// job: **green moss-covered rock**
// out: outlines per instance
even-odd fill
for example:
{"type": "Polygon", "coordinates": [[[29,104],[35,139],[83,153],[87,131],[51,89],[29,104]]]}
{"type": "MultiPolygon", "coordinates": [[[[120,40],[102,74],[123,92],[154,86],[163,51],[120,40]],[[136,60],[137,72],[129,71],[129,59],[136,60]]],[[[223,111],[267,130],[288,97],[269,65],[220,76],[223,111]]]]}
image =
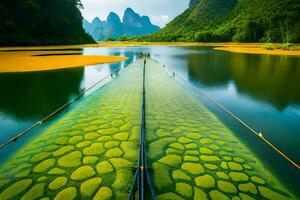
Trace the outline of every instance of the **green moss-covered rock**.
{"type": "Polygon", "coordinates": [[[216,162],[220,161],[220,158],[216,156],[201,155],[200,158],[202,160],[208,162],[216,162]]]}
{"type": "Polygon", "coordinates": [[[191,139],[199,139],[203,136],[199,133],[194,132],[186,134],[186,138],[187,137],[191,139]]]}
{"type": "Polygon", "coordinates": [[[114,181],[112,185],[113,189],[116,190],[124,191],[128,191],[130,187],[131,186],[127,184],[132,180],[133,176],[133,171],[130,169],[119,169],[121,170],[116,170],[116,176],[114,181]]]}
{"type": "Polygon", "coordinates": [[[42,182],[48,179],[48,177],[44,176],[42,176],[37,179],[38,182],[42,182]]]}
{"type": "Polygon", "coordinates": [[[48,152],[42,152],[38,154],[31,157],[30,160],[30,161],[35,162],[37,162],[43,160],[47,158],[52,154],[48,152]]]}
{"type": "Polygon", "coordinates": [[[112,137],[110,136],[102,136],[98,138],[97,137],[97,141],[102,142],[104,142],[112,140],[112,137]]]}
{"type": "Polygon", "coordinates": [[[252,183],[246,183],[244,184],[239,184],[238,187],[239,190],[245,192],[249,192],[253,194],[257,194],[257,190],[256,186],[252,183]]]}
{"type": "Polygon", "coordinates": [[[162,139],[154,141],[149,144],[148,155],[150,159],[154,159],[158,157],[162,157],[159,155],[161,155],[165,154],[163,153],[165,148],[168,144],[168,143],[173,142],[177,139],[174,138],[162,138],[162,139]]]}
{"type": "Polygon", "coordinates": [[[106,187],[101,187],[96,194],[93,199],[94,200],[109,200],[113,198],[113,194],[110,188],[106,187]]]}
{"type": "Polygon", "coordinates": [[[64,146],[54,152],[53,153],[54,156],[60,156],[64,154],[73,150],[74,148],[74,146],[64,146]]]}
{"type": "Polygon", "coordinates": [[[228,166],[231,170],[235,171],[239,171],[243,170],[243,168],[241,164],[233,162],[228,162],[228,166]]]}
{"type": "Polygon", "coordinates": [[[199,158],[195,156],[186,155],[185,157],[184,155],[184,161],[187,162],[198,162],[199,160],[199,158]]]}
{"type": "Polygon", "coordinates": [[[182,144],[178,143],[173,143],[168,146],[179,150],[184,150],[185,148],[182,144]]]}
{"type": "Polygon", "coordinates": [[[98,177],[97,178],[93,178],[86,181],[81,184],[80,188],[80,192],[83,197],[87,198],[92,196],[93,194],[99,187],[102,182],[102,178],[98,177]]]}
{"type": "Polygon", "coordinates": [[[127,141],[129,136],[129,133],[127,132],[119,132],[121,133],[114,134],[113,137],[114,139],[122,141],[127,141]]]}
{"type": "Polygon", "coordinates": [[[80,167],[74,171],[71,175],[71,179],[76,180],[83,180],[90,177],[94,176],[96,173],[94,169],[92,167],[88,166],[83,166],[81,167],[80,167]]]}
{"type": "Polygon", "coordinates": [[[34,200],[39,198],[43,196],[45,187],[46,184],[44,183],[39,183],[35,185],[29,190],[29,191],[25,193],[26,194],[22,196],[21,200],[34,200]]]}
{"type": "Polygon", "coordinates": [[[239,193],[240,198],[238,199],[241,200],[239,199],[244,200],[256,200],[254,198],[248,195],[243,193],[239,193]]]}
{"type": "Polygon", "coordinates": [[[61,191],[55,196],[54,200],[67,200],[65,199],[71,200],[75,199],[77,195],[77,191],[76,187],[69,187],[61,191]]]}
{"type": "Polygon", "coordinates": [[[251,179],[252,182],[263,185],[267,182],[261,178],[260,178],[256,176],[252,176],[251,179]]]}
{"type": "Polygon", "coordinates": [[[59,177],[55,179],[48,185],[48,188],[51,190],[56,190],[60,188],[61,188],[66,185],[68,181],[67,177],[59,177]]]}
{"type": "Polygon", "coordinates": [[[109,149],[105,154],[105,156],[109,158],[116,157],[121,157],[123,155],[123,151],[121,149],[117,148],[112,148],[114,149],[109,149]]]}
{"type": "Polygon", "coordinates": [[[182,158],[180,156],[176,155],[168,155],[164,157],[159,160],[158,161],[162,163],[172,167],[176,167],[179,166],[182,162],[182,158]]]}
{"type": "Polygon", "coordinates": [[[232,179],[232,180],[236,182],[243,181],[248,181],[249,179],[248,175],[244,173],[238,172],[230,172],[229,175],[232,179]]]}
{"type": "Polygon", "coordinates": [[[131,168],[133,167],[133,163],[125,159],[121,158],[110,158],[109,160],[112,164],[115,169],[116,169],[128,168],[126,169],[131,168]]]}
{"type": "Polygon", "coordinates": [[[218,166],[213,164],[204,164],[204,166],[205,168],[210,170],[214,170],[218,169],[218,166]]]}
{"type": "Polygon", "coordinates": [[[172,172],[172,176],[174,180],[183,180],[190,181],[191,179],[191,177],[189,176],[181,170],[176,170],[172,172]]]}
{"type": "Polygon", "coordinates": [[[191,143],[193,140],[190,139],[185,137],[180,137],[177,141],[180,143],[184,144],[191,143]]]}
{"type": "Polygon", "coordinates": [[[197,149],[198,147],[199,146],[195,143],[188,143],[190,144],[186,144],[185,147],[187,149],[197,149]]]}
{"type": "Polygon", "coordinates": [[[203,144],[209,144],[213,142],[214,141],[208,138],[202,138],[204,139],[200,139],[200,143],[203,144]]]}
{"type": "Polygon", "coordinates": [[[68,154],[62,157],[58,160],[58,165],[62,166],[63,167],[76,167],[80,165],[81,165],[81,161],[82,155],[80,151],[75,151],[73,152],[68,154]]]}
{"type": "Polygon", "coordinates": [[[79,143],[76,145],[76,147],[81,148],[89,146],[91,143],[91,141],[83,141],[79,143]]]}
{"type": "Polygon", "coordinates": [[[96,167],[97,172],[100,174],[104,174],[112,172],[114,170],[112,165],[107,161],[103,161],[99,163],[96,167]]]}
{"type": "Polygon", "coordinates": [[[59,137],[55,139],[55,143],[59,145],[64,145],[68,143],[68,137],[62,136],[63,137],[59,137]]]}
{"type": "Polygon", "coordinates": [[[99,159],[95,156],[84,156],[83,160],[83,164],[93,164],[97,162],[98,160],[99,159]]]}
{"type": "Polygon", "coordinates": [[[219,178],[227,180],[229,179],[229,177],[226,173],[222,172],[217,172],[216,174],[219,178]]]}
{"type": "Polygon", "coordinates": [[[176,194],[171,192],[169,192],[164,194],[158,195],[156,199],[159,200],[184,200],[183,198],[176,194]]]}
{"type": "Polygon", "coordinates": [[[97,126],[93,125],[91,126],[89,126],[82,129],[86,132],[88,132],[95,131],[99,129],[97,126]]]}
{"type": "Polygon", "coordinates": [[[24,191],[32,184],[32,180],[30,179],[24,179],[19,181],[18,181],[12,184],[5,189],[0,193],[0,199],[2,200],[15,199],[18,195],[24,191]]]}
{"type": "Polygon", "coordinates": [[[94,132],[90,132],[92,133],[88,133],[84,135],[84,138],[88,140],[92,140],[98,138],[100,135],[94,132]]]}
{"type": "Polygon", "coordinates": [[[264,197],[267,199],[278,200],[286,200],[291,198],[288,198],[288,197],[278,193],[272,190],[271,189],[264,186],[258,186],[259,193],[264,197]]]}
{"type": "Polygon", "coordinates": [[[222,193],[217,190],[213,190],[209,192],[209,196],[210,196],[212,200],[222,200],[220,199],[225,200],[230,200],[230,198],[226,196],[226,195],[222,193]]]}
{"type": "Polygon", "coordinates": [[[106,128],[108,129],[103,129],[98,131],[98,133],[102,134],[103,135],[112,135],[114,133],[118,132],[118,129],[116,128],[106,128]]]}
{"type": "Polygon", "coordinates": [[[192,197],[193,193],[193,189],[192,188],[189,184],[185,183],[176,183],[175,189],[177,193],[186,198],[188,198],[192,197]]]}
{"type": "Polygon", "coordinates": [[[62,169],[58,168],[55,168],[51,169],[48,173],[48,174],[53,175],[60,175],[65,174],[66,171],[62,169]]]}
{"type": "Polygon", "coordinates": [[[75,144],[78,143],[83,140],[83,137],[81,136],[74,136],[70,138],[68,142],[71,144],[75,144]]]}
{"type": "Polygon", "coordinates": [[[199,186],[206,188],[210,188],[215,186],[215,181],[213,177],[207,174],[206,174],[202,176],[200,176],[195,178],[195,183],[198,187],[199,186]]]}
{"type": "Polygon", "coordinates": [[[221,162],[221,166],[220,164],[221,168],[225,169],[229,169],[228,168],[227,162],[226,163],[225,161],[221,162]]]}
{"type": "Polygon", "coordinates": [[[203,191],[196,187],[194,187],[194,198],[192,199],[197,200],[208,200],[207,194],[203,191]]]}
{"type": "Polygon", "coordinates": [[[217,184],[218,188],[222,191],[228,193],[237,193],[237,189],[236,189],[235,185],[232,184],[232,183],[225,181],[218,181],[217,184]]]}
{"type": "Polygon", "coordinates": [[[48,159],[40,163],[34,168],[33,167],[33,172],[36,173],[41,173],[47,170],[53,166],[54,166],[55,160],[56,159],[48,159]]]}
{"type": "Polygon", "coordinates": [[[120,143],[119,141],[110,141],[106,142],[104,146],[106,149],[110,149],[116,147],[117,147],[121,144],[120,143]]]}
{"type": "Polygon", "coordinates": [[[213,154],[213,151],[210,149],[205,147],[201,147],[199,150],[201,154],[213,154]]]}
{"type": "Polygon", "coordinates": [[[166,191],[173,186],[173,182],[170,175],[170,168],[167,166],[163,164],[159,163],[154,163],[153,166],[153,170],[154,184],[157,189],[161,192],[166,191]]]}
{"type": "Polygon", "coordinates": [[[190,174],[196,175],[204,173],[205,171],[201,164],[197,163],[186,162],[184,163],[183,163],[181,168],[187,172],[192,173],[190,174]]]}
{"type": "Polygon", "coordinates": [[[87,147],[83,149],[83,155],[88,155],[86,156],[92,155],[96,155],[98,156],[104,153],[105,151],[104,145],[101,143],[94,143],[89,147],[87,147]]]}
{"type": "Polygon", "coordinates": [[[130,160],[136,160],[138,157],[138,146],[137,142],[130,142],[122,141],[120,145],[120,146],[124,153],[123,158],[130,160]]]}

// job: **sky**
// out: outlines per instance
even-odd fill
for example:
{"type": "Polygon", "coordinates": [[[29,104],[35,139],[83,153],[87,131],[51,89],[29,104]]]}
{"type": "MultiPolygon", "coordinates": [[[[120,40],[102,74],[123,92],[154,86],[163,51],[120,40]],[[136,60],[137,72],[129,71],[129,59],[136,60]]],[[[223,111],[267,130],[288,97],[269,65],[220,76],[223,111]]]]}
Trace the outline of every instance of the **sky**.
{"type": "Polygon", "coordinates": [[[163,27],[169,22],[184,11],[188,6],[189,0],[81,0],[84,6],[84,10],[81,10],[83,16],[86,20],[90,21],[97,16],[102,20],[105,20],[109,13],[112,11],[118,14],[122,20],[125,9],[129,7],[131,8],[136,12],[141,15],[145,15],[150,17],[152,23],[161,27],[163,27]]]}

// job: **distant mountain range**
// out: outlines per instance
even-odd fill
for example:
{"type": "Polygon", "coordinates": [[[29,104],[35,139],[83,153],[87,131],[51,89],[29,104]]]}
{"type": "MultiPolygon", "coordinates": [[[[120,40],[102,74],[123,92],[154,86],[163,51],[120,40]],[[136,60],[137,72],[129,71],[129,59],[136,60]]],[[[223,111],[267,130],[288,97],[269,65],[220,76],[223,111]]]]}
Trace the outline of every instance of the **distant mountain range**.
{"type": "Polygon", "coordinates": [[[242,42],[281,42],[288,43],[293,42],[297,43],[300,42],[300,0],[190,0],[189,8],[158,32],[151,35],[138,38],[138,41],[186,41],[209,42],[227,42],[231,41],[242,42]]]}
{"type": "Polygon", "coordinates": [[[140,36],[148,34],[153,33],[160,30],[160,27],[152,24],[148,16],[141,16],[135,12],[131,8],[127,8],[124,13],[122,21],[116,13],[112,12],[109,14],[106,21],[101,21],[98,17],[94,18],[91,23],[86,20],[83,20],[83,26],[84,30],[88,33],[97,41],[101,41],[105,40],[109,38],[113,38],[117,39],[123,36],[131,37],[134,36],[140,36]]]}

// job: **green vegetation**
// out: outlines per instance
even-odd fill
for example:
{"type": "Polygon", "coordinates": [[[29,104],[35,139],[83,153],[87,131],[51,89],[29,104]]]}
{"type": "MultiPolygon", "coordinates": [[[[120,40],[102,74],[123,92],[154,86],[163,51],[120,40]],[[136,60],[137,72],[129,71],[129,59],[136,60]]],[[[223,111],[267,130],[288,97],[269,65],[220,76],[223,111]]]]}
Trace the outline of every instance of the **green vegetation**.
{"type": "Polygon", "coordinates": [[[296,0],[226,0],[203,0],[199,1],[191,1],[190,8],[177,17],[158,33],[137,38],[133,40],[142,41],[158,42],[165,41],[183,41],[206,42],[227,42],[231,41],[240,42],[280,42],[285,44],[283,48],[288,48],[292,42],[300,42],[300,1],[296,0]]]}
{"type": "Polygon", "coordinates": [[[41,45],[72,44],[95,43],[95,42],[89,35],[85,33],[82,27],[82,17],[79,8],[83,7],[80,0],[45,0],[41,1],[37,0],[2,0],[0,6],[0,46],[25,45],[41,45]]]}

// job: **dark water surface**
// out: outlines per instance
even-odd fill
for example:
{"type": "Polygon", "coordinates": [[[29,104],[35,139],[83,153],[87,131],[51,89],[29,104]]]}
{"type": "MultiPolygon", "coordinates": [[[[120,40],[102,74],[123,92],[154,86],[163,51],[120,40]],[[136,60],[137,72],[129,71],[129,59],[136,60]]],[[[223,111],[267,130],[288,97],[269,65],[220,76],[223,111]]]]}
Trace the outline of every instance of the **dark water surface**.
{"type": "MultiPolygon", "coordinates": [[[[0,143],[5,141],[38,120],[42,118],[80,93],[82,89],[88,87],[108,74],[125,66],[135,60],[138,52],[150,52],[153,57],[166,65],[169,70],[178,73],[191,83],[196,85],[209,95],[218,101],[255,129],[262,132],[270,141],[295,161],[300,163],[300,57],[244,54],[215,51],[209,47],[164,47],[154,46],[150,47],[95,48],[86,48],[82,50],[83,54],[90,55],[120,55],[128,57],[128,60],[120,63],[99,65],[79,68],[41,72],[15,73],[8,73],[0,74],[0,87],[1,91],[0,106],[0,143]]],[[[300,177],[299,172],[244,128],[239,125],[226,114],[218,109],[199,94],[200,99],[229,126],[244,143],[276,174],[287,184],[297,191],[297,183],[300,177]]],[[[0,151],[1,162],[19,148],[27,140],[38,134],[40,130],[52,122],[48,122],[40,128],[27,135],[19,141],[0,151]]],[[[53,122],[63,114],[51,118],[53,122]]]]}

